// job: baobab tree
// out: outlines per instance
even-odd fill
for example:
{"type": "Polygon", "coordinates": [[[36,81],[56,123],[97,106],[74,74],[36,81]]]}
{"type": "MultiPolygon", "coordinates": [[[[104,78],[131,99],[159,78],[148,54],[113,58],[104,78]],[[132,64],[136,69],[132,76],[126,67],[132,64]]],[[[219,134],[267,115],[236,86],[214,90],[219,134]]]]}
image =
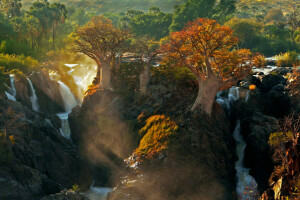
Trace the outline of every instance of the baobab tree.
{"type": "Polygon", "coordinates": [[[160,45],[159,46],[159,41],[156,41],[155,39],[146,36],[142,37],[139,37],[133,40],[132,45],[134,48],[135,52],[139,59],[142,66],[142,69],[140,75],[140,90],[142,94],[146,94],[147,93],[147,89],[150,83],[151,63],[155,58],[158,54],[160,45]]]}
{"type": "Polygon", "coordinates": [[[120,29],[120,28],[113,26],[111,20],[108,19],[102,16],[98,16],[93,18],[84,26],[76,30],[73,38],[75,44],[74,51],[82,53],[88,56],[94,60],[97,64],[97,78],[102,89],[111,89],[111,84],[110,82],[111,78],[111,64],[117,53],[123,50],[122,46],[125,42],[131,35],[129,31],[120,29]]]}
{"type": "Polygon", "coordinates": [[[171,33],[169,40],[162,47],[162,52],[164,52],[164,57],[163,62],[179,67],[187,67],[197,77],[198,83],[198,95],[192,107],[193,112],[197,107],[209,115],[211,114],[212,107],[216,93],[221,90],[227,89],[249,74],[253,64],[252,53],[248,50],[244,49],[231,51],[234,46],[238,43],[238,38],[233,35],[233,31],[228,27],[222,26],[214,20],[199,18],[192,22],[188,23],[182,31],[171,33]]]}

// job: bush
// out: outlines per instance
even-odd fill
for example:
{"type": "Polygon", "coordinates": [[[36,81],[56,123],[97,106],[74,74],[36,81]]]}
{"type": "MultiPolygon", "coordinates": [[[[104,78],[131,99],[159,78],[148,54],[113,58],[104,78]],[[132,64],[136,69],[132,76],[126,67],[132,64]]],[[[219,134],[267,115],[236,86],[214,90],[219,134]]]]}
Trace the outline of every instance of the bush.
{"type": "Polygon", "coordinates": [[[299,64],[298,55],[298,53],[294,51],[290,51],[283,54],[279,54],[281,55],[276,56],[277,60],[277,62],[276,62],[278,67],[288,67],[297,66],[295,65],[299,64]]]}
{"type": "Polygon", "coordinates": [[[163,115],[154,115],[156,116],[152,116],[146,120],[146,124],[139,132],[139,134],[143,137],[138,148],[135,151],[136,154],[143,158],[149,159],[157,155],[164,150],[168,148],[168,145],[170,141],[171,136],[175,135],[178,129],[178,127],[174,121],[173,121],[169,118],[163,115]]]}
{"type": "Polygon", "coordinates": [[[23,55],[29,56],[33,54],[31,47],[25,42],[9,40],[7,41],[2,41],[0,47],[0,53],[9,54],[13,54],[20,55],[25,54],[23,55]]]}
{"type": "Polygon", "coordinates": [[[36,71],[40,69],[40,67],[38,61],[30,57],[27,57],[23,55],[16,55],[0,54],[0,66],[1,66],[5,67],[6,71],[10,71],[14,69],[17,69],[21,71],[26,74],[28,74],[32,72],[32,71],[36,71]]]}
{"type": "Polygon", "coordinates": [[[160,83],[164,83],[168,85],[171,84],[175,84],[178,86],[183,86],[196,82],[196,77],[188,68],[182,67],[172,67],[165,65],[158,67],[154,67],[152,70],[152,81],[155,82],[160,83]]]}

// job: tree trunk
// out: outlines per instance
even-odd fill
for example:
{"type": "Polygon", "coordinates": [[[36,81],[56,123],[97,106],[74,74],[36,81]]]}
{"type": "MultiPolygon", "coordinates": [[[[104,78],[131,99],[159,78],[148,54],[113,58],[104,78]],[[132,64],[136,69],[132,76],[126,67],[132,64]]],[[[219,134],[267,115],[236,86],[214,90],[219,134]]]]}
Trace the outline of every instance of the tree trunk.
{"type": "Polygon", "coordinates": [[[107,62],[102,62],[101,69],[101,73],[102,71],[100,78],[100,87],[104,89],[111,89],[111,76],[110,61],[105,61],[107,62]]]}
{"type": "Polygon", "coordinates": [[[140,89],[141,93],[145,95],[147,93],[147,89],[150,83],[150,62],[147,63],[145,69],[143,66],[143,69],[140,75],[140,89]]]}
{"type": "Polygon", "coordinates": [[[198,81],[199,88],[197,97],[192,107],[192,111],[194,111],[199,108],[203,112],[204,112],[209,115],[211,115],[212,108],[214,101],[216,95],[219,90],[220,86],[218,78],[214,76],[210,76],[212,77],[206,77],[208,78],[204,81],[199,78],[198,81]]]}

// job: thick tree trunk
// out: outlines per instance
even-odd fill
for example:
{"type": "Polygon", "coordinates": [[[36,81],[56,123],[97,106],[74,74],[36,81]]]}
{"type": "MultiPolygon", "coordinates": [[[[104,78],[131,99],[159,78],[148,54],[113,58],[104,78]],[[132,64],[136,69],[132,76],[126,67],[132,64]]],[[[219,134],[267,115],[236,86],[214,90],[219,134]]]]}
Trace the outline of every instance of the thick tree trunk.
{"type": "Polygon", "coordinates": [[[204,81],[199,78],[198,81],[199,88],[197,97],[192,107],[192,111],[194,111],[197,109],[201,109],[201,111],[207,113],[205,114],[211,115],[212,108],[214,101],[216,95],[219,90],[220,86],[219,81],[216,76],[212,76],[210,77],[206,77],[208,78],[204,81]]]}
{"type": "Polygon", "coordinates": [[[141,93],[145,95],[147,92],[148,87],[150,83],[150,63],[149,61],[146,65],[146,66],[142,71],[140,75],[140,89],[141,93]]]}
{"type": "Polygon", "coordinates": [[[102,71],[100,78],[100,87],[104,89],[111,89],[111,76],[110,61],[105,61],[107,62],[102,62],[101,69],[101,73],[102,71]]]}

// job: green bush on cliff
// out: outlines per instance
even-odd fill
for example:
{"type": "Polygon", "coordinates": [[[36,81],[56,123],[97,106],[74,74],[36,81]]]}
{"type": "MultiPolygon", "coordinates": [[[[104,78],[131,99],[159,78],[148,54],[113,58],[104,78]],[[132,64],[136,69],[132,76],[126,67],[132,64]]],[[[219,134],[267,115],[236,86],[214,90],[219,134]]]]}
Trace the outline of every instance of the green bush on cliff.
{"type": "Polygon", "coordinates": [[[39,65],[38,61],[30,57],[27,57],[23,55],[16,55],[0,54],[0,66],[1,66],[5,67],[6,71],[10,71],[14,69],[17,69],[25,73],[29,73],[33,71],[35,71],[39,69],[39,65]]]}
{"type": "Polygon", "coordinates": [[[178,86],[183,86],[192,82],[196,82],[196,78],[194,74],[192,74],[190,70],[186,68],[182,67],[178,68],[171,67],[166,65],[161,65],[163,66],[155,67],[152,70],[152,77],[153,81],[158,82],[158,83],[165,82],[168,84],[175,84],[178,86]]]}
{"type": "Polygon", "coordinates": [[[146,124],[139,132],[139,133],[142,137],[142,139],[139,146],[135,151],[135,153],[140,156],[138,157],[149,159],[157,155],[164,150],[168,148],[168,145],[170,141],[171,137],[175,135],[178,129],[178,127],[174,121],[173,121],[169,118],[163,115],[156,115],[150,117],[146,120],[146,124]]]}

